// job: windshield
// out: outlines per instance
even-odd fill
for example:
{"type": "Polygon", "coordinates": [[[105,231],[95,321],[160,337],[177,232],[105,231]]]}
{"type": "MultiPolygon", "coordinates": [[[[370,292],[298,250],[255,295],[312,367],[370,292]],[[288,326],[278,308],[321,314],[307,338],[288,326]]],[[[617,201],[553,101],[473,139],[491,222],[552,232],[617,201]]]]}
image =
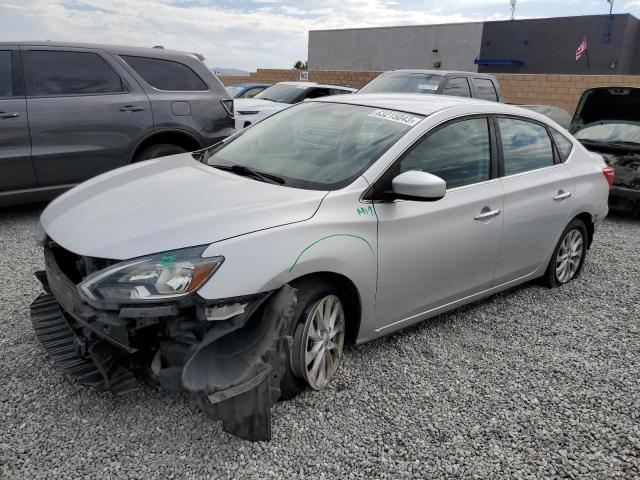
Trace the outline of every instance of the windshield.
{"type": "Polygon", "coordinates": [[[622,123],[607,122],[588,125],[575,133],[575,137],[580,140],[588,140],[598,142],[630,142],[640,144],[640,124],[636,123],[622,123]]]}
{"type": "Polygon", "coordinates": [[[243,88],[241,87],[228,86],[226,89],[230,96],[233,97],[239,93],[242,92],[243,88]]]}
{"type": "Polygon", "coordinates": [[[315,190],[333,190],[346,186],[371,165],[392,145],[423,118],[417,115],[347,104],[312,102],[306,102],[282,111],[245,130],[227,141],[210,148],[206,163],[212,166],[220,165],[227,167],[237,165],[279,178],[284,185],[315,190]]]}
{"type": "Polygon", "coordinates": [[[277,84],[267,88],[253,97],[254,98],[273,101],[275,102],[291,104],[297,103],[303,100],[305,91],[308,87],[300,85],[277,84]]]}
{"type": "Polygon", "coordinates": [[[374,79],[358,91],[358,93],[379,93],[386,92],[435,94],[444,76],[418,73],[390,73],[388,74],[383,74],[374,79]]]}

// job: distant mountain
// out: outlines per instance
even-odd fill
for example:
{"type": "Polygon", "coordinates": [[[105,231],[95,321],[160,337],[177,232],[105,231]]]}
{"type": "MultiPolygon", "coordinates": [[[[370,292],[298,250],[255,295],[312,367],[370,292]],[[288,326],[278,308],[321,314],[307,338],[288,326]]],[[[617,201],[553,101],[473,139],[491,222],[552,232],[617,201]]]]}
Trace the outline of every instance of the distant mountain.
{"type": "Polygon", "coordinates": [[[251,72],[247,71],[238,69],[228,68],[215,67],[211,69],[216,75],[227,76],[249,76],[251,72]]]}

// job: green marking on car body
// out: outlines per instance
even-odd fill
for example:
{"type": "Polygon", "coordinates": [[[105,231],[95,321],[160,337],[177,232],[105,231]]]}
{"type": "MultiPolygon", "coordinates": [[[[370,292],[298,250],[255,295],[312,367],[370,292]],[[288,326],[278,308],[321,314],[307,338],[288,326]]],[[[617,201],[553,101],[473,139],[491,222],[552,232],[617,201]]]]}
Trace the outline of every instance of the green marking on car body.
{"type": "Polygon", "coordinates": [[[317,240],[310,244],[302,250],[288,271],[290,272],[294,269],[302,255],[308,250],[315,245],[320,242],[327,239],[335,237],[349,237],[354,238],[360,240],[366,244],[370,249],[372,254],[374,254],[373,248],[369,241],[362,237],[356,235],[348,234],[340,233],[342,234],[335,234],[324,237],[317,240]]]}
{"type": "Polygon", "coordinates": [[[366,216],[373,216],[374,214],[373,208],[370,204],[369,206],[358,207],[356,211],[359,216],[365,215],[366,216]]]}

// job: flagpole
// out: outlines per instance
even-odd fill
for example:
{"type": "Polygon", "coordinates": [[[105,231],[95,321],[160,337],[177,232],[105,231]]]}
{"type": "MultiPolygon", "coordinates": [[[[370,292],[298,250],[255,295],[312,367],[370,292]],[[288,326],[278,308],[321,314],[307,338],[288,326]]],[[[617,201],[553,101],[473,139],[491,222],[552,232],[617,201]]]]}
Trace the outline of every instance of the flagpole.
{"type": "Polygon", "coordinates": [[[588,44],[587,43],[587,47],[585,51],[587,63],[587,68],[590,69],[590,65],[589,52],[588,44]]]}

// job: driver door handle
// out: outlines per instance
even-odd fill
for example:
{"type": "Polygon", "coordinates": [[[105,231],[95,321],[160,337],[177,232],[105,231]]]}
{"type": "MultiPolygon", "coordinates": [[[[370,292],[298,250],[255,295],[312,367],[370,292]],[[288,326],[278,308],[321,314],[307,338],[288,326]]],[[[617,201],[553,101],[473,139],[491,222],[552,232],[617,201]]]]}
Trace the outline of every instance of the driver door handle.
{"type": "Polygon", "coordinates": [[[122,107],[121,107],[118,109],[122,112],[135,112],[144,110],[144,107],[140,106],[131,105],[127,105],[122,107]]]}
{"type": "Polygon", "coordinates": [[[562,190],[558,192],[558,193],[553,199],[554,201],[558,201],[566,199],[570,197],[571,197],[571,192],[563,192],[562,190]]]}
{"type": "Polygon", "coordinates": [[[487,220],[496,216],[500,215],[501,211],[502,210],[498,209],[495,210],[483,212],[478,215],[474,216],[474,220],[479,221],[487,220]]]}
{"type": "Polygon", "coordinates": [[[19,117],[21,115],[17,112],[0,112],[0,118],[4,119],[15,118],[19,117]]]}

